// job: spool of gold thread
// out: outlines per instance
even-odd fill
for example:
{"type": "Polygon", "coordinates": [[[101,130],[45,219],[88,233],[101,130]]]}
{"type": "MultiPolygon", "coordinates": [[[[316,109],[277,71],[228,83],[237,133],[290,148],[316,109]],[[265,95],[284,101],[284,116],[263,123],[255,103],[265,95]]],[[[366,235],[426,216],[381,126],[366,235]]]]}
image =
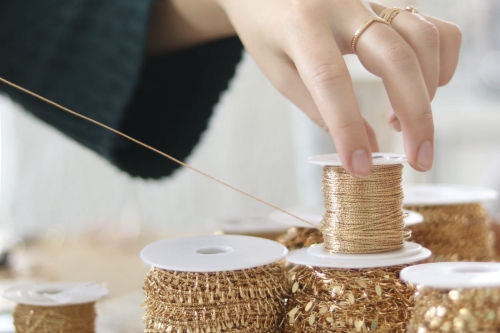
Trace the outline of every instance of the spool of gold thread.
{"type": "Polygon", "coordinates": [[[402,205],[403,201],[402,178],[402,165],[398,164],[391,165],[373,165],[371,177],[364,179],[353,178],[342,166],[325,166],[323,174],[323,189],[326,212],[319,226],[324,238],[324,249],[329,252],[336,253],[379,253],[397,250],[402,248],[404,243],[411,235],[410,231],[404,228],[402,205]]]}
{"type": "Polygon", "coordinates": [[[495,256],[493,244],[494,239],[490,227],[490,223],[486,209],[480,203],[471,203],[467,204],[427,206],[421,205],[408,205],[404,208],[418,212],[424,216],[424,222],[420,224],[410,227],[412,234],[412,240],[428,248],[433,252],[433,256],[428,260],[434,262],[461,261],[475,261],[486,262],[495,260],[495,256]]]}
{"type": "Polygon", "coordinates": [[[282,330],[286,295],[286,278],[282,260],[287,252],[285,247],[273,241],[252,237],[228,235],[188,237],[157,242],[149,245],[142,251],[141,256],[146,263],[154,265],[146,277],[144,287],[146,298],[143,304],[146,310],[144,317],[146,325],[145,333],[220,333],[224,332],[275,333],[282,330]]]}
{"type": "MultiPolygon", "coordinates": [[[[323,237],[321,233],[317,228],[300,227],[297,225],[303,225],[303,223],[299,221],[296,226],[289,228],[286,233],[277,238],[277,241],[287,247],[290,251],[323,243],[323,237]]],[[[415,212],[404,211],[404,221],[406,225],[414,225],[423,222],[423,216],[415,212]]],[[[294,210],[296,211],[291,210],[296,215],[305,219],[313,217],[311,221],[321,221],[321,219],[323,214],[317,213],[316,215],[309,212],[304,212],[302,215],[300,211],[294,210]]],[[[281,220],[283,224],[290,224],[290,218],[285,216],[282,213],[277,211],[270,215],[274,221],[279,222],[281,220]]]]}
{"type": "Polygon", "coordinates": [[[402,271],[401,278],[416,285],[414,312],[408,327],[408,333],[487,333],[500,332],[500,264],[496,263],[456,262],[454,263],[435,263],[413,266],[402,271]]]}
{"type": "Polygon", "coordinates": [[[402,165],[397,163],[405,158],[388,154],[379,156],[389,165],[374,165],[369,179],[357,179],[350,176],[340,164],[336,155],[314,157],[309,160],[324,166],[323,185],[326,212],[319,228],[323,232],[324,244],[293,251],[287,256],[287,262],[293,266],[288,273],[292,293],[287,305],[287,317],[285,323],[285,333],[310,332],[405,332],[413,304],[413,287],[399,280],[399,272],[411,263],[423,260],[430,256],[430,251],[421,247],[417,244],[405,242],[410,233],[404,229],[402,206],[403,195],[401,186],[402,165]]]}
{"type": "Polygon", "coordinates": [[[34,284],[10,288],[5,291],[3,296],[8,299],[17,303],[13,313],[13,320],[16,333],[94,333],[96,316],[95,305],[96,301],[108,293],[107,289],[99,285],[91,283],[80,284],[82,283],[57,282],[51,283],[34,284]]]}
{"type": "Polygon", "coordinates": [[[18,304],[15,308],[13,316],[16,333],[95,333],[95,323],[96,315],[94,302],[91,303],[61,306],[53,306],[49,307],[18,304]]]}

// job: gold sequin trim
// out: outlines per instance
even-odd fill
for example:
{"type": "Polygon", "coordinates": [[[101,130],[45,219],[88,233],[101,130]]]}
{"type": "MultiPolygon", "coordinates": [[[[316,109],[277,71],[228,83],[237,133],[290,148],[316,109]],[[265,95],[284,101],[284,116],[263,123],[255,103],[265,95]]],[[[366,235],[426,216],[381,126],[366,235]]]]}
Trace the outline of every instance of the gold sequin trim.
{"type": "Polygon", "coordinates": [[[399,273],[406,266],[366,269],[336,269],[305,266],[295,266],[289,272],[290,284],[294,286],[292,295],[287,306],[287,313],[285,321],[285,333],[320,332],[384,332],[399,333],[405,332],[413,304],[414,288],[398,279],[399,273]]]}
{"type": "Polygon", "coordinates": [[[146,298],[144,305],[146,312],[144,317],[147,327],[144,333],[217,333],[222,332],[275,333],[281,329],[285,309],[286,287],[286,278],[282,262],[255,268],[235,271],[206,273],[199,273],[167,271],[152,267],[146,278],[144,288],[146,298]]]}
{"type": "Polygon", "coordinates": [[[460,261],[476,261],[483,262],[494,261],[495,257],[493,245],[493,236],[490,228],[486,209],[480,204],[466,204],[462,205],[424,206],[409,206],[405,208],[418,212],[424,216],[424,222],[410,227],[412,231],[412,240],[431,250],[433,254],[429,261],[437,262],[460,261]]]}
{"type": "Polygon", "coordinates": [[[279,242],[290,250],[300,249],[306,247],[310,247],[311,245],[323,243],[323,237],[320,230],[313,228],[306,228],[292,227],[284,234],[277,238],[278,243],[279,242]]]}
{"type": "Polygon", "coordinates": [[[442,290],[418,286],[415,295],[415,308],[413,316],[410,322],[408,332],[413,333],[461,333],[500,332],[500,288],[488,289],[480,289],[442,290]]]}

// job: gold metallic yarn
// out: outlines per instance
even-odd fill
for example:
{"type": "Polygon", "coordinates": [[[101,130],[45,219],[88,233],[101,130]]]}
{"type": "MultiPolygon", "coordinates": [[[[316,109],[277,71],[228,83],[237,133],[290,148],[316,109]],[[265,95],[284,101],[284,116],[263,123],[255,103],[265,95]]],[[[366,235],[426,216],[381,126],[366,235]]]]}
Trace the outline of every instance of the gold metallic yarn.
{"type": "Polygon", "coordinates": [[[310,247],[311,245],[323,243],[323,237],[321,231],[315,228],[308,228],[292,227],[284,234],[277,238],[277,241],[286,247],[291,251],[292,250],[300,249],[306,247],[310,247]]]}
{"type": "Polygon", "coordinates": [[[411,319],[408,332],[413,333],[491,333],[500,332],[500,288],[482,289],[470,289],[442,290],[426,287],[418,286],[415,295],[415,304],[414,313],[411,319]]]}
{"type": "Polygon", "coordinates": [[[217,333],[221,332],[250,333],[275,333],[281,331],[285,308],[286,288],[286,278],[282,262],[278,262],[260,267],[235,271],[203,273],[168,271],[156,268],[152,268],[147,275],[144,288],[146,299],[143,304],[146,310],[144,317],[147,326],[144,332],[149,333],[217,333]]]}
{"type": "Polygon", "coordinates": [[[292,294],[287,306],[287,315],[285,319],[285,333],[320,332],[380,332],[394,333],[405,332],[413,302],[414,288],[398,279],[399,273],[405,266],[399,266],[365,269],[339,269],[304,266],[295,266],[289,272],[292,294]]]}
{"type": "Polygon", "coordinates": [[[95,332],[95,321],[96,315],[94,302],[83,304],[47,307],[18,304],[15,308],[13,316],[16,333],[91,333],[95,332]]]}
{"type": "Polygon", "coordinates": [[[324,238],[324,247],[326,251],[338,253],[377,253],[397,250],[403,247],[404,241],[410,237],[410,231],[404,228],[402,205],[403,200],[402,177],[402,171],[403,165],[389,165],[373,166],[371,176],[365,180],[352,177],[343,167],[331,166],[324,167],[323,178],[323,189],[326,212],[319,226],[324,238]]]}
{"type": "Polygon", "coordinates": [[[435,206],[409,206],[405,208],[418,212],[424,216],[424,222],[410,227],[412,231],[412,240],[431,250],[433,254],[429,261],[437,262],[458,261],[482,261],[486,262],[495,260],[493,244],[493,236],[490,228],[486,210],[482,205],[478,204],[449,205],[435,206]]]}

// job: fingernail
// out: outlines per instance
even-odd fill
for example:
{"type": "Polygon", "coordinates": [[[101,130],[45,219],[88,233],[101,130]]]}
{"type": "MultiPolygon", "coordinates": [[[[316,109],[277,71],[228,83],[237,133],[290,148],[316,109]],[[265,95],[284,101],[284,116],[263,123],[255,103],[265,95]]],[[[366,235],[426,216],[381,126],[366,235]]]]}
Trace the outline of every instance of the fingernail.
{"type": "Polygon", "coordinates": [[[356,177],[361,178],[365,178],[369,176],[371,172],[371,166],[369,158],[367,152],[363,149],[358,149],[353,152],[351,162],[353,170],[354,173],[356,177]]]}
{"type": "Polygon", "coordinates": [[[402,131],[401,126],[400,120],[396,119],[392,122],[391,121],[391,126],[395,131],[400,132],[402,131]]]}
{"type": "Polygon", "coordinates": [[[427,141],[423,142],[420,147],[418,151],[416,164],[422,169],[426,171],[431,169],[432,168],[433,160],[433,148],[431,142],[427,140],[427,141]]]}

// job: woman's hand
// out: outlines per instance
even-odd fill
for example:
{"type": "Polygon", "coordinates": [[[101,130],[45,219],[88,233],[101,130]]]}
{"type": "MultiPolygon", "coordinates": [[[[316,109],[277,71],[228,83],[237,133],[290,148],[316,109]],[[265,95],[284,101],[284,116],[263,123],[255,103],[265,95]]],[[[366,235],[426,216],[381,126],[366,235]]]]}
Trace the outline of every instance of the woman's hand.
{"type": "MultiPolygon", "coordinates": [[[[371,171],[371,152],[379,150],[374,131],[360,114],[353,90],[352,83],[342,55],[352,53],[351,43],[354,33],[372,16],[377,16],[386,7],[362,0],[215,0],[222,7],[248,51],[277,89],[307,114],[313,121],[331,134],[343,164],[350,173],[358,177],[367,177],[371,171]]],[[[391,26],[376,22],[369,26],[358,39],[356,52],[363,66],[369,71],[382,79],[394,111],[388,120],[394,129],[402,131],[408,160],[412,167],[421,171],[430,170],[433,162],[433,139],[434,129],[430,102],[435,94],[437,87],[449,82],[456,68],[461,40],[461,32],[457,26],[446,22],[405,11],[398,14],[394,19],[391,26]]]]}
{"type": "MultiPolygon", "coordinates": [[[[352,35],[372,16],[376,16],[384,10],[384,6],[364,0],[157,0],[152,12],[148,51],[152,54],[164,52],[231,35],[236,31],[248,51],[277,89],[307,114],[313,121],[331,134],[343,164],[350,173],[358,177],[367,177],[371,170],[370,152],[379,150],[373,129],[360,114],[355,98],[350,77],[342,56],[353,52],[351,48],[352,35]]],[[[412,167],[421,171],[430,170],[433,162],[433,123],[430,103],[438,87],[450,81],[456,68],[461,40],[461,31],[456,25],[433,18],[403,11],[394,18],[391,26],[376,22],[369,26],[359,37],[356,47],[357,54],[361,62],[368,71],[383,79],[393,110],[389,117],[389,123],[395,130],[403,132],[406,155],[412,167]]]]}

